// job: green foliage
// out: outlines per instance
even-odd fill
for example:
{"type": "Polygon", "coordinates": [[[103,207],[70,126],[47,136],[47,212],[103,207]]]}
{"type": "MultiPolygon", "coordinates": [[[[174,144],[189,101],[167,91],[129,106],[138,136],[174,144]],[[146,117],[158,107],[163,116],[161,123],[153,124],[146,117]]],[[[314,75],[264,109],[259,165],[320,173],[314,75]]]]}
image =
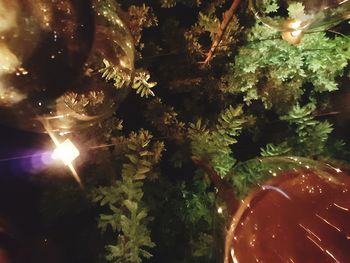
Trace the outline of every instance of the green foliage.
{"type": "Polygon", "coordinates": [[[350,55],[350,42],[347,38],[339,37],[330,38],[324,33],[318,33],[306,34],[300,45],[292,45],[279,38],[273,30],[267,28],[260,24],[258,24],[247,34],[248,44],[241,47],[233,65],[232,65],[226,91],[233,94],[243,94],[245,103],[249,105],[255,100],[261,100],[267,109],[274,108],[279,111],[285,111],[291,108],[300,98],[302,94],[310,88],[310,83],[313,85],[311,94],[333,91],[337,89],[336,77],[341,76],[348,62],[350,55]]]}
{"type": "Polygon", "coordinates": [[[103,78],[107,81],[113,80],[112,81],[114,82],[114,86],[118,89],[122,88],[129,84],[130,82],[130,78],[128,74],[117,66],[112,64],[111,62],[106,59],[103,59],[103,61],[104,67],[99,70],[99,71],[102,75],[102,79],[103,78]]]}
{"type": "Polygon", "coordinates": [[[288,13],[290,18],[297,19],[299,19],[305,17],[305,8],[303,4],[304,3],[297,2],[296,3],[290,4],[289,3],[288,9],[288,13]]]}
{"type": "Polygon", "coordinates": [[[200,39],[204,34],[209,34],[209,35],[212,40],[215,36],[216,31],[220,24],[220,23],[219,19],[214,15],[216,14],[210,14],[210,16],[200,12],[198,18],[198,23],[185,33],[185,37],[188,42],[188,45],[189,51],[193,54],[205,55],[205,49],[206,49],[201,42],[200,39]]]}
{"type": "Polygon", "coordinates": [[[200,0],[160,0],[161,6],[164,8],[168,8],[175,7],[177,3],[180,3],[185,4],[191,6],[198,6],[200,5],[202,1],[200,0]]]}
{"type": "Polygon", "coordinates": [[[302,43],[301,48],[307,53],[304,57],[305,71],[307,76],[314,85],[315,92],[333,91],[338,89],[338,85],[335,78],[343,75],[343,70],[348,64],[350,56],[350,40],[345,37],[336,37],[332,39],[326,37],[325,33],[315,33],[313,34],[308,34],[302,43]]]}
{"type": "MultiPolygon", "coordinates": [[[[205,40],[205,36],[209,36],[210,41],[214,41],[217,31],[220,26],[221,22],[215,13],[209,9],[209,12],[207,13],[200,12],[198,16],[198,23],[191,27],[191,29],[185,32],[185,37],[188,42],[188,49],[192,54],[204,56],[210,47],[205,45],[207,41],[203,41],[203,37],[205,40]]],[[[224,54],[226,55],[230,54],[232,46],[236,43],[237,37],[241,30],[238,19],[235,15],[232,20],[229,24],[217,48],[217,51],[219,54],[225,52],[224,54]]]]}
{"type": "Polygon", "coordinates": [[[263,0],[263,12],[267,14],[274,13],[278,11],[279,7],[279,6],[276,0],[263,0]]]}
{"type": "Polygon", "coordinates": [[[306,156],[316,156],[320,154],[324,151],[327,140],[329,136],[333,129],[331,124],[327,121],[321,122],[322,121],[317,121],[313,115],[315,110],[315,105],[311,104],[301,107],[298,105],[294,106],[292,110],[286,115],[281,117],[281,120],[287,121],[295,130],[295,136],[292,141],[293,145],[294,151],[297,155],[306,156]]]}
{"type": "Polygon", "coordinates": [[[236,138],[238,136],[243,128],[243,125],[250,121],[249,116],[243,116],[242,106],[235,108],[230,106],[218,116],[217,123],[213,129],[207,128],[200,119],[195,123],[190,125],[188,135],[191,141],[192,154],[205,160],[210,161],[216,171],[223,177],[232,167],[235,163],[235,159],[233,158],[230,146],[238,142],[236,138]]]}
{"type": "Polygon", "coordinates": [[[142,97],[154,96],[155,95],[153,91],[152,90],[153,87],[157,85],[157,83],[155,82],[149,82],[150,76],[149,72],[145,70],[137,70],[132,84],[132,88],[135,89],[137,94],[140,94],[141,98],[142,97]]]}
{"type": "MultiPolygon", "coordinates": [[[[139,52],[136,59],[137,69],[132,79],[122,69],[105,59],[100,72],[104,79],[112,83],[118,89],[128,86],[141,96],[153,96],[156,83],[149,80],[154,76],[161,88],[153,99],[141,100],[131,94],[116,112],[124,118],[125,131],[121,131],[122,123],[113,118],[91,128],[96,129],[85,137],[80,132],[76,137],[89,138],[95,145],[104,144],[112,145],[91,156],[94,165],[87,165],[82,178],[94,187],[93,197],[99,212],[98,227],[105,232],[103,237],[107,246],[107,257],[110,261],[128,263],[146,262],[193,263],[212,263],[222,259],[221,251],[225,225],[224,214],[218,220],[215,188],[207,175],[191,161],[193,156],[200,158],[212,166],[222,178],[230,181],[238,197],[244,198],[248,192],[272,175],[269,171],[270,164],[246,161],[258,157],[293,155],[320,159],[350,161],[350,155],[346,145],[331,134],[333,127],[324,110],[334,111],[330,102],[321,107],[323,101],[348,81],[346,77],[350,55],[350,38],[328,32],[306,33],[299,45],[292,45],[282,40],[279,33],[253,20],[246,7],[246,1],[242,1],[208,67],[199,64],[210,48],[225,11],[231,2],[222,0],[205,1],[189,0],[131,1],[119,0],[120,7],[112,0],[98,1],[105,9],[112,22],[121,6],[126,11],[125,16],[139,52]],[[143,128],[150,129],[156,138],[164,140],[167,146],[167,152],[157,170],[164,144],[156,142],[143,128]],[[140,130],[127,136],[126,131],[140,130]],[[153,254],[154,258],[148,259],[153,254]]],[[[278,17],[279,11],[276,0],[265,0],[265,11],[278,17]]],[[[77,106],[86,104],[86,98],[76,98],[71,94],[67,94],[67,102],[77,106]]],[[[290,16],[295,17],[303,13],[303,6],[298,4],[289,7],[290,16]]],[[[68,200],[57,202],[73,211],[68,200]]],[[[81,208],[93,209],[91,204],[85,204],[81,208]]],[[[97,104],[99,95],[90,100],[97,104]]],[[[64,216],[64,212],[57,210],[58,216],[64,216]]],[[[69,199],[73,197],[62,191],[69,199]]],[[[51,211],[53,218],[57,214],[51,211]]]]}
{"type": "Polygon", "coordinates": [[[348,146],[343,140],[337,139],[330,139],[327,144],[325,150],[322,155],[318,158],[322,161],[331,163],[334,166],[349,169],[350,155],[350,151],[348,146]]]}
{"type": "Polygon", "coordinates": [[[265,163],[258,162],[254,161],[250,161],[243,163],[239,164],[231,170],[227,176],[234,188],[236,194],[238,198],[244,198],[253,188],[257,186],[258,183],[262,181],[272,175],[265,172],[268,168],[265,163]]]}
{"type": "Polygon", "coordinates": [[[183,199],[183,205],[181,211],[181,215],[182,219],[186,224],[189,235],[189,243],[187,245],[191,252],[189,256],[193,262],[211,262],[215,259],[213,257],[215,253],[213,249],[217,248],[210,230],[214,224],[213,209],[215,206],[215,194],[210,189],[210,181],[201,173],[197,173],[192,184],[181,184],[181,191],[183,199]]]}
{"type": "Polygon", "coordinates": [[[158,24],[158,20],[156,16],[154,14],[152,8],[143,4],[144,5],[140,6],[131,5],[128,10],[128,16],[129,28],[131,33],[134,38],[135,42],[135,45],[139,46],[141,49],[145,46],[141,43],[142,32],[144,29],[149,28],[158,24]]]}
{"type": "Polygon", "coordinates": [[[285,142],[278,145],[270,144],[266,145],[266,148],[261,148],[261,156],[265,157],[280,156],[287,155],[291,152],[291,148],[288,146],[286,142],[285,142]]]}
{"type": "Polygon", "coordinates": [[[298,104],[293,107],[286,115],[280,117],[281,120],[287,122],[289,130],[288,136],[286,136],[283,142],[276,145],[272,143],[268,144],[266,147],[261,149],[261,156],[267,157],[289,155],[302,156],[315,157],[323,155],[328,147],[327,146],[329,140],[329,136],[333,130],[332,125],[327,121],[319,121],[315,116],[316,110],[315,112],[316,107],[314,104],[310,103],[302,107],[298,104]]]}
{"type": "Polygon", "coordinates": [[[149,102],[147,106],[146,118],[160,133],[163,136],[179,143],[184,141],[186,134],[185,135],[186,129],[186,124],[178,119],[178,114],[173,107],[168,106],[163,103],[159,98],[155,98],[155,99],[149,102]]]}
{"type": "Polygon", "coordinates": [[[121,173],[121,179],[116,180],[116,182],[110,186],[97,188],[93,194],[93,200],[103,207],[108,207],[108,213],[101,214],[99,220],[99,227],[102,231],[106,231],[109,227],[116,235],[117,239],[117,244],[107,246],[108,253],[106,257],[108,261],[119,262],[129,262],[133,263],[142,262],[142,258],[147,258],[152,257],[148,250],[156,245],[150,239],[150,233],[147,227],[149,221],[148,210],[142,202],[143,192],[143,182],[152,171],[154,165],[159,162],[164,145],[159,142],[151,143],[152,136],[146,130],[142,130],[138,133],[131,133],[129,137],[125,140],[126,145],[125,158],[121,173]]]}
{"type": "Polygon", "coordinates": [[[176,4],[176,0],[161,0],[160,3],[161,1],[161,6],[164,8],[170,8],[175,6],[176,4]]]}
{"type": "MultiPolygon", "coordinates": [[[[102,73],[102,77],[107,81],[113,80],[114,86],[118,89],[126,87],[130,82],[130,77],[127,73],[107,60],[105,59],[103,60],[104,68],[100,69],[99,72],[102,73]]],[[[139,69],[135,72],[131,87],[142,97],[154,96],[155,95],[152,89],[158,84],[155,82],[149,82],[150,76],[149,72],[147,70],[139,69]]]]}
{"type": "Polygon", "coordinates": [[[213,244],[213,236],[209,234],[203,233],[201,233],[198,238],[198,239],[192,242],[192,249],[193,249],[192,253],[195,258],[198,258],[205,257],[208,255],[208,251],[211,251],[213,244]]]}
{"type": "Polygon", "coordinates": [[[208,206],[212,206],[214,201],[214,194],[208,190],[209,182],[202,179],[201,181],[195,181],[194,187],[195,191],[189,191],[184,184],[181,191],[185,201],[184,206],[187,211],[183,213],[184,218],[187,223],[194,227],[201,221],[210,226],[212,223],[212,214],[210,210],[208,210],[208,206]]]}

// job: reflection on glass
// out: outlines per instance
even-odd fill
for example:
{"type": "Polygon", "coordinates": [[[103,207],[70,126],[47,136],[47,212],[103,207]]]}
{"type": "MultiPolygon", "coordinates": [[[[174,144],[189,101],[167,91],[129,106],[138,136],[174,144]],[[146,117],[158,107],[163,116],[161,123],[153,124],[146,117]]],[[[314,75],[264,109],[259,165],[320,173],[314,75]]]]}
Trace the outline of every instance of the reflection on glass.
{"type": "Polygon", "coordinates": [[[279,31],[290,32],[298,30],[307,31],[319,31],[327,29],[349,18],[350,16],[350,0],[273,0],[269,1],[265,0],[250,0],[250,6],[257,18],[258,18],[266,25],[279,31]]]}
{"type": "Polygon", "coordinates": [[[91,125],[102,118],[111,115],[126,93],[125,89],[116,89],[113,85],[105,82],[98,71],[103,67],[103,59],[109,60],[126,79],[125,86],[131,81],[134,68],[134,50],[132,38],[127,28],[117,14],[120,13],[117,6],[107,5],[99,0],[62,0],[58,1],[42,0],[36,1],[24,0],[0,0],[0,119],[2,123],[22,128],[41,132],[45,129],[41,123],[44,119],[46,129],[50,131],[70,132],[80,127],[91,125]]]}

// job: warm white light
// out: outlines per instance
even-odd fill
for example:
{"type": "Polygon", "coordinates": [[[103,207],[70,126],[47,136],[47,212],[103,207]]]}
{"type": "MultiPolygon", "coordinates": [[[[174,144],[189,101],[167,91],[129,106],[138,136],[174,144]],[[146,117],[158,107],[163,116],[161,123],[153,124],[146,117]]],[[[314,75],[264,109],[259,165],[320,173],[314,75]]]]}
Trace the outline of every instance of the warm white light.
{"type": "Polygon", "coordinates": [[[219,207],[217,211],[220,215],[221,214],[223,213],[223,208],[221,207],[219,207]]]}
{"type": "Polygon", "coordinates": [[[302,34],[302,30],[294,30],[296,31],[292,31],[291,34],[292,37],[297,37],[302,34]]]}
{"type": "Polygon", "coordinates": [[[337,173],[341,173],[343,171],[341,169],[337,168],[335,168],[335,170],[337,173]]]}
{"type": "Polygon", "coordinates": [[[290,28],[294,29],[299,30],[301,26],[301,21],[297,21],[299,20],[292,22],[290,24],[290,28]]]}
{"type": "Polygon", "coordinates": [[[80,154],[80,153],[76,146],[68,139],[63,142],[64,143],[59,144],[53,153],[52,156],[53,159],[60,160],[67,166],[71,164],[80,154]]]}

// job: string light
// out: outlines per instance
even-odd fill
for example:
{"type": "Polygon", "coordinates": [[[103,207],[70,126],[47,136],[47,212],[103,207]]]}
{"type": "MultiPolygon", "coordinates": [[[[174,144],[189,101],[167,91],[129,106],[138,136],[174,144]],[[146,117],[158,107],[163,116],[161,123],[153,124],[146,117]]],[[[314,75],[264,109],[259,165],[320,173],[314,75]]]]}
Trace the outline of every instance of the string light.
{"type": "MultiPolygon", "coordinates": [[[[2,159],[0,159],[0,163],[1,162],[24,159],[32,159],[40,156],[41,163],[39,164],[47,166],[53,164],[53,161],[64,164],[70,171],[74,179],[77,181],[80,186],[82,186],[81,180],[73,164],[76,159],[80,156],[80,152],[77,146],[66,136],[71,134],[65,132],[55,133],[51,130],[47,118],[37,118],[43,126],[56,148],[47,151],[28,155],[18,156],[2,159]]],[[[103,145],[90,146],[84,150],[95,150],[103,148],[108,148],[117,144],[101,144],[103,145]]],[[[39,165],[42,169],[44,167],[39,165]]]]}
{"type": "Polygon", "coordinates": [[[299,44],[303,36],[302,23],[302,22],[298,20],[294,20],[289,22],[288,23],[288,28],[289,28],[293,31],[290,31],[282,32],[282,37],[283,39],[291,44],[299,44]]]}
{"type": "MultiPolygon", "coordinates": [[[[74,178],[79,184],[80,185],[82,185],[81,180],[72,162],[80,155],[80,153],[77,147],[68,139],[67,139],[62,143],[60,143],[60,142],[50,128],[50,124],[46,118],[39,118],[40,121],[56,147],[52,155],[52,158],[60,159],[69,169],[71,172],[74,178]]],[[[60,135],[63,136],[64,134],[60,135]]]]}
{"type": "Polygon", "coordinates": [[[67,166],[73,162],[80,154],[80,153],[76,146],[68,139],[66,139],[63,143],[59,144],[57,148],[54,151],[52,155],[52,158],[55,160],[60,160],[67,166]]]}

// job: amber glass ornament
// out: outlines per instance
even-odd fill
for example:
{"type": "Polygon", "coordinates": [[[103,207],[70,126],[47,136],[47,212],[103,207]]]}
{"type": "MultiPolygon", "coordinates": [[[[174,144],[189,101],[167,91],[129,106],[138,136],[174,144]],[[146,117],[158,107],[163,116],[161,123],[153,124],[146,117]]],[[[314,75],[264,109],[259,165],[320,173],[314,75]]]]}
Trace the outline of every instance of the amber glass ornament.
{"type": "Polygon", "coordinates": [[[273,158],[258,159],[251,161],[246,165],[254,166],[259,174],[270,178],[247,196],[241,203],[239,208],[233,217],[227,233],[225,248],[225,263],[251,263],[255,262],[268,263],[315,263],[350,262],[350,177],[338,168],[306,159],[290,157],[290,158],[277,157],[273,158]]]}
{"type": "Polygon", "coordinates": [[[300,30],[304,32],[317,31],[325,30],[349,18],[350,18],[350,0],[276,0],[272,1],[260,0],[250,0],[250,5],[256,17],[262,21],[266,25],[279,31],[287,32],[291,32],[300,30]],[[266,8],[268,3],[270,8],[266,8]]]}
{"type": "Polygon", "coordinates": [[[134,50],[132,38],[126,26],[119,16],[120,12],[117,6],[113,5],[114,1],[86,0],[40,0],[36,1],[28,0],[0,0],[0,122],[24,129],[42,132],[71,132],[82,127],[92,125],[103,118],[112,114],[125,95],[126,89],[116,89],[113,85],[105,82],[98,71],[103,67],[103,59],[109,60],[117,69],[126,79],[125,84],[131,81],[134,68],[134,50]]]}

